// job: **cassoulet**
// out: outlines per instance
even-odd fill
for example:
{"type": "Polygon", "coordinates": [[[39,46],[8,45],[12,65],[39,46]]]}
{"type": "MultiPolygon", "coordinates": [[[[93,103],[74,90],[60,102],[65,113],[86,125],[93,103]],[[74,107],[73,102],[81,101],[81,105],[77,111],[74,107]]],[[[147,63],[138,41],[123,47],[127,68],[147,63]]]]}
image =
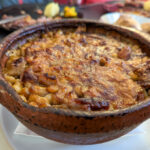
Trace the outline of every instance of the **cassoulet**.
{"type": "Polygon", "coordinates": [[[125,37],[114,31],[107,31],[104,29],[95,29],[95,34],[86,29],[86,26],[80,26],[77,28],[57,29],[43,33],[27,40],[25,44],[21,45],[14,49],[7,50],[6,57],[7,61],[4,69],[3,70],[5,78],[12,86],[24,101],[30,105],[41,108],[50,106],[55,107],[78,110],[99,111],[120,109],[128,107],[146,99],[150,94],[150,58],[144,53],[142,51],[141,45],[135,40],[125,37]]]}

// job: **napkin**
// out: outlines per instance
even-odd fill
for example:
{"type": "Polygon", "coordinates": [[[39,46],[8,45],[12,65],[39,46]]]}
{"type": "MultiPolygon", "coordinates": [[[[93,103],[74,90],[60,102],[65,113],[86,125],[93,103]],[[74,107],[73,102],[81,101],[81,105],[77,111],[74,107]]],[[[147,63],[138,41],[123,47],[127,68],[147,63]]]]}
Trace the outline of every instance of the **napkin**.
{"type": "Polygon", "coordinates": [[[26,127],[21,123],[19,122],[14,132],[14,134],[19,135],[28,136],[40,138],[44,138],[40,136],[35,133],[26,127]]]}

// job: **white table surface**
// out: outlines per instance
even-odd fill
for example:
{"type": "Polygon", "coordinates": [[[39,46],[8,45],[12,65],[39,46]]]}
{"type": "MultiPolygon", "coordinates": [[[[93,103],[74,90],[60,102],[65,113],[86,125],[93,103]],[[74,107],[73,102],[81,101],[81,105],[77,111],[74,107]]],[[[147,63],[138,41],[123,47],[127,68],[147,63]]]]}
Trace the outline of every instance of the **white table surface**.
{"type": "Polygon", "coordinates": [[[0,150],[12,150],[12,149],[5,136],[2,129],[1,124],[0,127],[0,150]]]}

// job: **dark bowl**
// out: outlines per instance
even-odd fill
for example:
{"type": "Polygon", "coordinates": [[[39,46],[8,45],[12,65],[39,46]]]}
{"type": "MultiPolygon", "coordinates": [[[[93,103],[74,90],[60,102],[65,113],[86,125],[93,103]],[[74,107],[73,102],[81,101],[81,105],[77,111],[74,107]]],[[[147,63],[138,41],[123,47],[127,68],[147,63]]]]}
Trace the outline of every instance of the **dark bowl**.
{"type": "Polygon", "coordinates": [[[49,22],[45,24],[40,24],[21,29],[11,34],[4,39],[0,45],[0,103],[4,106],[20,121],[27,127],[36,133],[46,138],[65,143],[74,144],[89,144],[100,143],[108,141],[114,139],[123,135],[127,133],[136,127],[141,123],[150,117],[150,100],[149,98],[144,101],[132,106],[125,109],[110,111],[98,111],[94,112],[80,111],[76,111],[64,109],[50,107],[44,108],[37,108],[33,107],[22,101],[22,100],[12,87],[10,86],[4,78],[2,73],[2,69],[5,65],[6,61],[4,55],[7,50],[15,47],[19,44],[25,43],[27,39],[32,37],[35,34],[39,34],[44,31],[51,30],[55,28],[70,27],[76,27],[80,25],[85,25],[90,28],[94,31],[95,28],[103,28],[108,31],[114,31],[118,32],[124,36],[129,37],[138,41],[142,48],[145,53],[150,56],[150,41],[142,35],[133,31],[123,28],[116,26],[100,23],[95,21],[83,20],[75,19],[77,20],[63,20],[59,21],[49,22]]]}

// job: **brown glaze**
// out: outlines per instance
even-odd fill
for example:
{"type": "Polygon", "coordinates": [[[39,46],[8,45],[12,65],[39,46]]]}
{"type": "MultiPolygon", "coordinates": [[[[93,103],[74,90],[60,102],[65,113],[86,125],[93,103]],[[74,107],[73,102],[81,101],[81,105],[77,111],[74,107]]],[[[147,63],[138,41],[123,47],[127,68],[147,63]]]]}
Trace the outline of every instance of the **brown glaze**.
{"type": "MultiPolygon", "coordinates": [[[[0,102],[11,112],[26,126],[33,131],[44,137],[55,140],[60,142],[72,144],[91,144],[105,142],[121,136],[133,129],[141,123],[150,117],[150,98],[138,104],[125,109],[112,111],[94,112],[79,111],[75,111],[49,107],[50,108],[36,108],[25,103],[21,99],[15,91],[5,80],[1,72],[0,75],[0,102]]],[[[3,56],[5,52],[9,49],[14,47],[21,43],[25,42],[27,38],[31,37],[33,34],[48,30],[55,28],[60,28],[63,26],[68,27],[66,26],[72,27],[80,25],[85,24],[89,27],[97,27],[104,28],[108,30],[114,30],[128,37],[138,40],[143,46],[143,50],[150,56],[150,42],[145,38],[139,34],[129,30],[115,26],[100,23],[92,21],[84,20],[64,20],[60,21],[50,22],[46,24],[41,24],[25,28],[17,31],[13,33],[4,39],[0,46],[0,71],[4,67],[6,60],[3,56]]]]}

